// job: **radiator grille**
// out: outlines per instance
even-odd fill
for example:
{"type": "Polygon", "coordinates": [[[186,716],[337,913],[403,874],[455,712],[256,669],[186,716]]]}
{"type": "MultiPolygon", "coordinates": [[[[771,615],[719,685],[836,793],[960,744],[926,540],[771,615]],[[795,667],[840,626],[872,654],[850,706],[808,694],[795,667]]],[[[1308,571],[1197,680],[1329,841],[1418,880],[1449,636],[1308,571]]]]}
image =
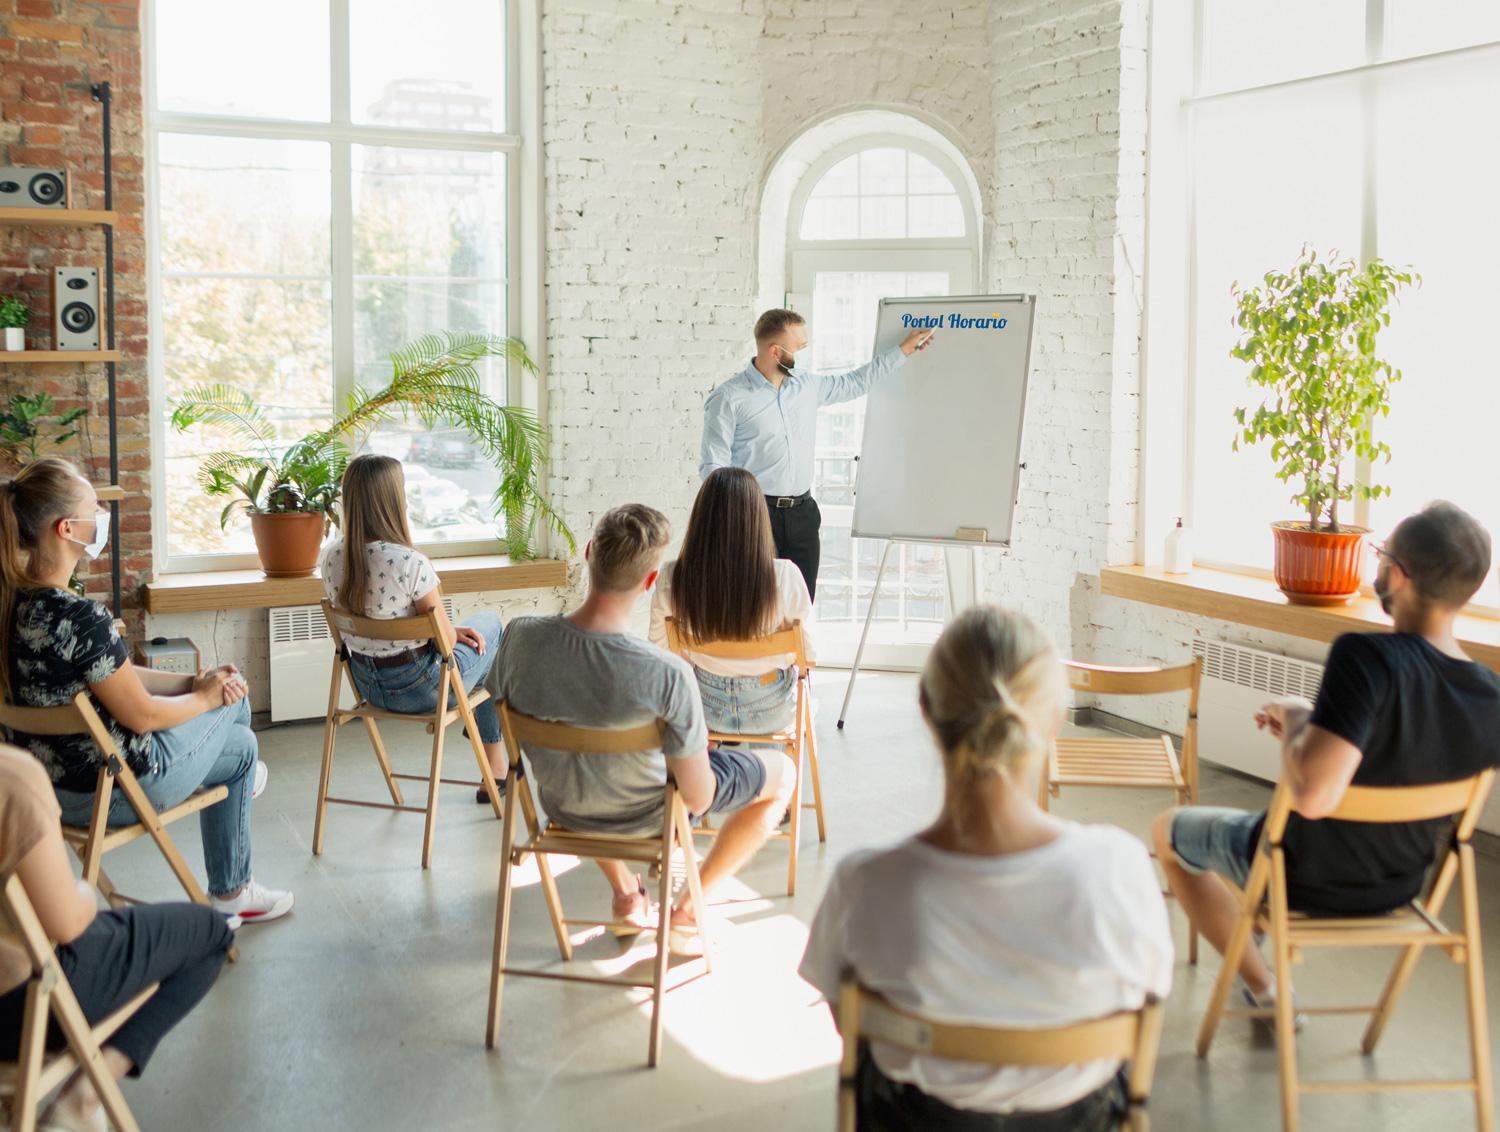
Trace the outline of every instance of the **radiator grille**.
{"type": "MultiPolygon", "coordinates": [[[[270,645],[295,643],[330,639],[331,635],[319,605],[308,605],[295,607],[274,607],[269,610],[270,645]]],[[[451,621],[455,617],[452,599],[444,596],[442,603],[451,621]]]]}
{"type": "Polygon", "coordinates": [[[1273,696],[1296,695],[1315,701],[1323,671],[1322,665],[1289,658],[1234,644],[1200,639],[1193,641],[1192,653],[1203,659],[1205,678],[1220,681],[1273,696]]]}

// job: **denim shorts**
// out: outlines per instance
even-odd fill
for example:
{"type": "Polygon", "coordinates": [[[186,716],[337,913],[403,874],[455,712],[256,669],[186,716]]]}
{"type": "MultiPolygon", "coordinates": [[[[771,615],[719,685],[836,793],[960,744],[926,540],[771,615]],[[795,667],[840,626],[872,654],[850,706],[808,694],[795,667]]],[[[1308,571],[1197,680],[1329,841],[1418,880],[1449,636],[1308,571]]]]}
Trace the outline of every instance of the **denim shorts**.
{"type": "Polygon", "coordinates": [[[1240,888],[1245,887],[1253,860],[1265,814],[1224,807],[1190,806],[1179,810],[1173,819],[1170,831],[1171,844],[1179,860],[1188,872],[1197,874],[1212,872],[1227,878],[1240,888]]]}
{"type": "Polygon", "coordinates": [[[792,668],[771,672],[764,676],[724,676],[695,668],[707,724],[711,731],[733,735],[763,735],[775,733],[791,726],[796,704],[796,671],[792,668]]]}
{"type": "Polygon", "coordinates": [[[767,776],[765,764],[747,748],[736,745],[730,747],[718,746],[709,751],[709,760],[716,784],[715,794],[707,813],[728,814],[738,811],[756,800],[764,790],[767,776]]]}

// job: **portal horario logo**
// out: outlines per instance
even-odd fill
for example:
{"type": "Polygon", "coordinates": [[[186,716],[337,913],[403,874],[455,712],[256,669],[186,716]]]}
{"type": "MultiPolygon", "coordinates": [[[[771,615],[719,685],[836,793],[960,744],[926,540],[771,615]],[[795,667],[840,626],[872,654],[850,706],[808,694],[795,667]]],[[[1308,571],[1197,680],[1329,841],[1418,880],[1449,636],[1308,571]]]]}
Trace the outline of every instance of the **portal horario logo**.
{"type": "Polygon", "coordinates": [[[955,313],[924,315],[902,314],[902,327],[908,329],[972,329],[1003,330],[1007,324],[1007,319],[997,313],[990,316],[967,316],[955,313]]]}

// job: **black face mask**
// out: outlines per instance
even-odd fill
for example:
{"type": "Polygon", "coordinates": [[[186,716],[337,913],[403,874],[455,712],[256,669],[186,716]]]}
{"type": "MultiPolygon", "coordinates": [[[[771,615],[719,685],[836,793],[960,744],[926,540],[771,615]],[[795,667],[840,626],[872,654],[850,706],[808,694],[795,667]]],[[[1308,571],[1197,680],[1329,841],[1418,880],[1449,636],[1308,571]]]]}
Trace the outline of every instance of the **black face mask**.
{"type": "Polygon", "coordinates": [[[796,362],[795,356],[789,356],[784,353],[782,353],[778,363],[779,368],[788,375],[792,374],[795,368],[796,362]]]}

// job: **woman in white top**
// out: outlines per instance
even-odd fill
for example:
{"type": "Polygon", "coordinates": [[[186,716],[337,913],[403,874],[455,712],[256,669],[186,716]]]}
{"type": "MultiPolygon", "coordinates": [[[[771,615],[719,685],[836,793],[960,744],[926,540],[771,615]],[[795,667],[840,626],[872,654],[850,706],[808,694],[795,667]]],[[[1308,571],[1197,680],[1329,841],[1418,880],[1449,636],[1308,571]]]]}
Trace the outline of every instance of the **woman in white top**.
{"type": "Polygon", "coordinates": [[[678,558],[662,566],[651,604],[650,642],[667,647],[666,618],[673,617],[697,677],[709,729],[734,734],[768,734],[790,726],[795,708],[795,674],[792,654],[742,660],[721,660],[692,650],[693,643],[754,640],[801,620],[808,659],[813,659],[806,626],[811,616],[811,600],[800,572],[791,561],[777,558],[764,496],[754,475],[739,467],[716,468],[704,481],[696,498],[678,558]]]}
{"type": "MultiPolygon", "coordinates": [[[[333,605],[361,616],[379,619],[398,619],[433,611],[458,663],[466,691],[471,691],[489,678],[503,628],[498,614],[486,611],[473,616],[469,625],[453,627],[442,604],[438,578],[429,559],[414,547],[405,505],[406,495],[403,465],[392,457],[365,453],[351,460],[342,479],[343,537],[326,546],[319,566],[326,594],[333,605]],[[348,547],[360,547],[361,553],[349,555],[348,547]]],[[[350,667],[360,692],[372,705],[393,711],[417,713],[431,711],[436,705],[441,675],[441,658],[428,640],[383,641],[345,633],[344,639],[351,652],[350,667]]],[[[487,705],[474,713],[493,776],[503,784],[507,765],[497,713],[487,705]]],[[[489,801],[480,787],[475,800],[489,801]]]]}
{"type": "MultiPolygon", "coordinates": [[[[1058,1026],[1140,1006],[1148,994],[1163,996],[1169,991],[1173,953],[1165,907],[1144,843],[1111,826],[1074,824],[1039,810],[1031,773],[1062,725],[1064,683],[1061,665],[1044,631],[1022,614],[979,606],[954,620],[936,643],[920,681],[920,707],[942,754],[946,786],[943,810],[930,828],[887,849],[851,854],[836,869],[813,923],[800,974],[834,1003],[844,971],[897,1004],[944,1021],[1014,1027],[1058,1026]]],[[[1120,1097],[1117,1062],[1105,1061],[1041,1068],[987,1066],[915,1055],[876,1043],[862,1058],[858,1091],[861,1129],[1103,1130],[1113,1128],[1120,1097]]]]}

